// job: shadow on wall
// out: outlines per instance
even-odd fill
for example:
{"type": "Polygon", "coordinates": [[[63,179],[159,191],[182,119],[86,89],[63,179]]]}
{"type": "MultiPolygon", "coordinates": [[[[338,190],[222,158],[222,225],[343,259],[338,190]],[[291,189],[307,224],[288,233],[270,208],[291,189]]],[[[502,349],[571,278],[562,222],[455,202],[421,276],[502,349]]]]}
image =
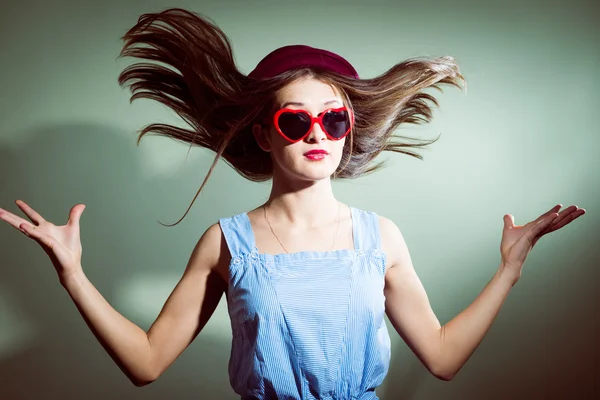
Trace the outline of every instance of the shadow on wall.
{"type": "MultiPolygon", "coordinates": [[[[182,215],[193,196],[193,186],[199,179],[198,169],[190,168],[176,179],[150,180],[140,166],[140,154],[134,138],[111,127],[81,124],[49,127],[30,133],[25,144],[15,149],[5,147],[0,150],[0,168],[2,175],[0,207],[26,218],[14,203],[16,199],[23,199],[50,222],[60,225],[67,223],[70,208],[77,203],[87,204],[81,219],[84,270],[93,284],[116,309],[146,331],[161,307],[153,309],[153,316],[147,320],[126,314],[116,300],[125,296],[119,292],[123,282],[137,275],[157,275],[172,283],[170,290],[182,274],[193,247],[204,230],[218,218],[207,211],[216,206],[214,193],[202,196],[185,220],[173,229],[164,228],[156,222],[173,223],[182,215]],[[181,193],[184,184],[192,195],[174,199],[173,193],[181,193]]],[[[96,340],[58,280],[51,262],[38,244],[1,220],[0,236],[0,399],[64,399],[199,398],[236,399],[228,381],[227,366],[230,348],[230,330],[212,336],[203,331],[192,345],[159,380],[143,388],[133,386],[96,340]]],[[[213,316],[225,312],[220,304],[213,316]]]]}
{"type": "MultiPolygon", "coordinates": [[[[0,194],[0,206],[23,216],[14,203],[15,198],[23,199],[54,224],[66,224],[70,207],[80,202],[87,206],[81,219],[84,269],[91,281],[114,307],[145,330],[161,309],[155,306],[149,313],[152,317],[140,318],[117,302],[123,282],[137,275],[157,276],[175,284],[181,275],[191,251],[202,232],[220,217],[241,211],[239,201],[220,190],[211,190],[209,184],[186,219],[174,229],[163,228],[156,221],[172,223],[180,217],[197,189],[192,183],[198,183],[213,159],[207,156],[206,165],[189,167],[175,179],[153,179],[141,167],[139,149],[128,135],[111,127],[81,124],[50,127],[32,132],[26,144],[14,150],[6,147],[0,150],[0,170],[4,171],[0,194]],[[177,197],[184,184],[190,195],[177,197]],[[213,209],[219,209],[225,215],[214,215],[213,209]]],[[[228,382],[227,367],[230,351],[231,332],[223,328],[228,322],[223,299],[205,330],[160,379],[145,388],[134,387],[101,347],[58,282],[54,269],[40,246],[3,222],[0,232],[0,370],[0,399],[56,398],[117,399],[143,398],[156,399],[178,398],[237,399],[228,382]],[[226,322],[217,330],[208,328],[216,318],[226,322]]],[[[454,381],[448,383],[433,379],[404,344],[393,349],[393,361],[388,375],[377,393],[383,400],[429,398],[466,399],[514,399],[586,397],[598,373],[597,314],[598,251],[594,244],[598,237],[579,231],[577,244],[594,252],[573,255],[576,265],[566,265],[552,278],[539,279],[525,278],[512,293],[487,337],[454,381]]],[[[222,174],[242,185],[244,180],[229,168],[215,171],[214,181],[222,174]]],[[[536,269],[543,278],[544,265],[530,266],[529,277],[536,269]]],[[[457,256],[447,262],[460,262],[457,256]]]]}
{"type": "MultiPolygon", "coordinates": [[[[392,349],[392,362],[381,398],[386,400],[403,399],[482,399],[490,400],[569,399],[596,399],[600,389],[597,377],[600,372],[600,349],[598,345],[599,329],[598,308],[600,297],[597,286],[600,281],[600,250],[597,245],[600,229],[600,218],[593,212],[585,222],[581,221],[579,228],[568,227],[554,236],[555,245],[542,239],[526,261],[521,279],[512,290],[494,323],[477,349],[451,382],[440,381],[429,374],[403,342],[392,349]],[[557,256],[544,259],[540,256],[546,252],[557,256]]],[[[452,317],[464,309],[479,293],[487,282],[471,283],[468,276],[458,275],[455,280],[444,277],[446,286],[438,291],[447,291],[447,301],[454,310],[447,313],[452,317]],[[465,294],[460,290],[466,290],[472,298],[464,303],[465,294]]],[[[490,259],[467,261],[474,268],[488,264],[490,259]]],[[[462,265],[459,256],[446,260],[451,265],[462,265]]],[[[440,304],[433,304],[434,311],[444,307],[440,304]]],[[[447,322],[440,317],[440,323],[447,322]]]]}

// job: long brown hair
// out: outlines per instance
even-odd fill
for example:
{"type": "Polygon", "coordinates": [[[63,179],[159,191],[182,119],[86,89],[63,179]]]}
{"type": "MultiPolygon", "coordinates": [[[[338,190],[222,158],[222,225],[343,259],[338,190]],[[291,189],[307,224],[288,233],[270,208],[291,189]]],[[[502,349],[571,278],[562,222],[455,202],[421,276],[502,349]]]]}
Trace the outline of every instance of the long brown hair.
{"type": "Polygon", "coordinates": [[[337,88],[355,115],[355,124],[344,146],[341,162],[334,174],[334,179],[352,178],[371,173],[383,167],[385,162],[372,163],[382,151],[392,151],[423,159],[410,149],[427,146],[438,140],[422,141],[398,135],[395,131],[402,124],[418,124],[430,122],[434,105],[439,106],[435,98],[423,90],[430,88],[441,90],[440,83],[462,88],[467,86],[453,57],[408,59],[395,65],[381,75],[371,79],[355,79],[328,71],[308,68],[289,71],[268,79],[252,79],[237,69],[229,40],[222,30],[207,18],[183,9],[173,8],[157,13],[143,14],[135,25],[123,36],[124,46],[119,57],[128,56],[163,63],[136,63],[124,69],[118,79],[120,86],[128,85],[132,93],[130,101],[140,98],[154,99],[174,110],[191,128],[187,129],[159,123],[148,125],[139,132],[137,145],[146,133],[164,135],[183,142],[208,148],[217,154],[203,182],[183,217],[172,226],[176,225],[183,220],[206,183],[220,157],[245,178],[258,182],[271,179],[273,170],[271,155],[259,147],[251,131],[253,124],[263,120],[272,110],[277,92],[292,81],[308,76],[316,78],[337,88]]]}

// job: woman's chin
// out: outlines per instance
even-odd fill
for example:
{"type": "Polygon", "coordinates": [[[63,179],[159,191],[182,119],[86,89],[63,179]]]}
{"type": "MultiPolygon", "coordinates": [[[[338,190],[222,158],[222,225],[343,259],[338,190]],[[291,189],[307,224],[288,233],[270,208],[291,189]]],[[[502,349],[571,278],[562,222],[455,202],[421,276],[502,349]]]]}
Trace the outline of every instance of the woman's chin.
{"type": "Polygon", "coordinates": [[[335,171],[330,169],[324,169],[320,170],[308,170],[302,171],[301,175],[302,175],[305,180],[315,181],[319,181],[327,179],[330,179],[335,171]]]}
{"type": "Polygon", "coordinates": [[[314,182],[331,179],[337,167],[331,163],[319,162],[310,162],[304,163],[297,164],[285,171],[280,171],[288,177],[284,179],[297,180],[305,182],[314,182]]]}

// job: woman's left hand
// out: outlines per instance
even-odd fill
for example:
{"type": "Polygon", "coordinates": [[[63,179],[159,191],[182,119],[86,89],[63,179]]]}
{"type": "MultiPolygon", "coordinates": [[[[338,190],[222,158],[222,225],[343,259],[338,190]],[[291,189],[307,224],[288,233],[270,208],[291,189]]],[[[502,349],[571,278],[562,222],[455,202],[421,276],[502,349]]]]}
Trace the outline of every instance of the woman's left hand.
{"type": "Polygon", "coordinates": [[[504,227],[502,235],[502,240],[500,248],[502,259],[500,270],[501,274],[505,275],[514,280],[513,285],[520,278],[522,267],[528,254],[540,238],[546,234],[559,229],[568,224],[585,213],[585,209],[581,209],[573,205],[559,212],[558,211],[563,206],[559,204],[554,207],[536,219],[523,226],[514,225],[514,217],[510,214],[504,215],[504,227]]]}

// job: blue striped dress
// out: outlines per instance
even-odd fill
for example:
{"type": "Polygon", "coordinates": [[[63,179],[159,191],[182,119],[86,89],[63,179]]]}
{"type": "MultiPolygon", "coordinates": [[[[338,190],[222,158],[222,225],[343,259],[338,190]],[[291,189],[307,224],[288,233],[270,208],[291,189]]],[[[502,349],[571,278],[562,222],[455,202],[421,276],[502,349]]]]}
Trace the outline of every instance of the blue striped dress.
{"type": "Polygon", "coordinates": [[[324,252],[305,251],[296,253],[271,255],[258,253],[250,222],[246,213],[218,220],[232,258],[229,267],[229,285],[226,297],[232,330],[232,344],[228,370],[232,389],[244,399],[378,399],[375,390],[382,382],[388,370],[391,351],[390,340],[384,317],[384,280],[386,257],[380,246],[379,224],[377,213],[351,208],[354,248],[324,252]]]}

